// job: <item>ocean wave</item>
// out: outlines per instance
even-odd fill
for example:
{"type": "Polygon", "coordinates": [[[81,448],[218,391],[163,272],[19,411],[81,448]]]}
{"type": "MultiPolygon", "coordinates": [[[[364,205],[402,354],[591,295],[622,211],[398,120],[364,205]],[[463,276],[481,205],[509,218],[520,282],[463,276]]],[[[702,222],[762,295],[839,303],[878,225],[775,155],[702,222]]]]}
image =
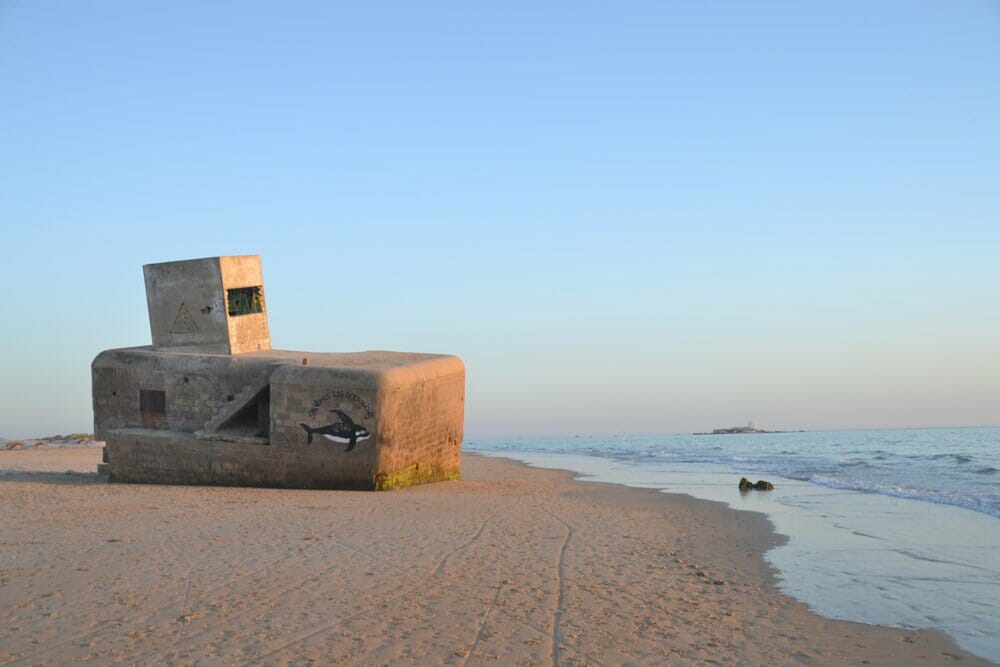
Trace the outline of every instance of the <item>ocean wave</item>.
{"type": "Polygon", "coordinates": [[[817,476],[808,481],[825,487],[884,495],[913,500],[955,506],[1000,518],[1000,493],[989,496],[975,496],[953,490],[941,489],[931,489],[873,480],[843,479],[817,476]]]}
{"type": "Polygon", "coordinates": [[[651,471],[654,466],[675,464],[724,466],[739,474],[768,475],[830,487],[958,506],[1000,518],[1000,489],[996,482],[1000,461],[991,429],[986,438],[972,429],[951,431],[911,431],[900,437],[898,433],[866,432],[836,432],[739,439],[733,438],[721,441],[689,436],[659,436],[571,439],[567,438],[505,439],[469,443],[471,449],[484,449],[495,452],[585,455],[651,471]]]}
{"type": "Polygon", "coordinates": [[[929,460],[933,460],[952,459],[957,464],[964,464],[972,461],[972,457],[964,454],[944,453],[929,456],[929,460]]]}

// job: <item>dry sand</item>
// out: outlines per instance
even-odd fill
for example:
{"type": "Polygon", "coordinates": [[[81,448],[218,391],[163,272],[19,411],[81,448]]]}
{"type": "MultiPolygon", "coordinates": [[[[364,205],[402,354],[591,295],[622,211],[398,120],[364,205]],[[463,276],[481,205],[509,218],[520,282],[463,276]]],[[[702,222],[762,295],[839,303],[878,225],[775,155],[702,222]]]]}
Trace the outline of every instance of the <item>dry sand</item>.
{"type": "Polygon", "coordinates": [[[959,650],[941,633],[884,628],[824,619],[777,591],[760,554],[776,540],[765,517],[686,497],[572,480],[568,473],[530,468],[505,460],[465,455],[464,480],[380,493],[108,484],[95,473],[100,447],[0,451],[0,664],[137,663],[550,664],[939,664],[951,661],[988,664],[959,650]]]}

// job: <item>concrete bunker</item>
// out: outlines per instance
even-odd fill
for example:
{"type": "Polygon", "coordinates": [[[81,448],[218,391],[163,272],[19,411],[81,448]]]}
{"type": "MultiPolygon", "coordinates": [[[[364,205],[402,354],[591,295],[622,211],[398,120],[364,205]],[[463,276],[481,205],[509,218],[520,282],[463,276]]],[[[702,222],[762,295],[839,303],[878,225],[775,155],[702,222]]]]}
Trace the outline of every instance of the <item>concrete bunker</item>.
{"type": "Polygon", "coordinates": [[[319,488],[386,489],[459,477],[464,415],[464,365],[456,356],[379,351],[348,353],[309,353],[271,349],[260,258],[240,255],[155,264],[144,266],[152,345],[104,351],[91,364],[95,435],[106,442],[102,468],[111,481],[319,488]]]}

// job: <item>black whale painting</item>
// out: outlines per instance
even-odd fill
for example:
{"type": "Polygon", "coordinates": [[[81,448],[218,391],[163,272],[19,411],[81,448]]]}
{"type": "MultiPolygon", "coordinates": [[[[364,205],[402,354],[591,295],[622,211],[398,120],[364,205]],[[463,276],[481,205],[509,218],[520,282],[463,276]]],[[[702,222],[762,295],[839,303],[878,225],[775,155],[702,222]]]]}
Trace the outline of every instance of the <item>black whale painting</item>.
{"type": "Polygon", "coordinates": [[[350,416],[340,410],[330,410],[338,417],[339,421],[327,425],[314,428],[303,422],[299,424],[307,433],[307,445],[312,443],[314,435],[319,435],[330,441],[347,445],[345,452],[351,452],[358,443],[369,439],[372,434],[364,427],[355,423],[350,416]]]}

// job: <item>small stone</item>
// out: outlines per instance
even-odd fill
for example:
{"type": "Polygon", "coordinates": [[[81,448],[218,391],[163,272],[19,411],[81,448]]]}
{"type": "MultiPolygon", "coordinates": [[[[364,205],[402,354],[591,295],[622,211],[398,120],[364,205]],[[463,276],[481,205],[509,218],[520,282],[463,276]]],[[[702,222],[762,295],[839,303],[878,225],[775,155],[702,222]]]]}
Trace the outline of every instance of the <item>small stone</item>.
{"type": "Polygon", "coordinates": [[[753,488],[753,484],[750,480],[745,477],[742,477],[739,482],[739,490],[744,491],[753,488]]]}

